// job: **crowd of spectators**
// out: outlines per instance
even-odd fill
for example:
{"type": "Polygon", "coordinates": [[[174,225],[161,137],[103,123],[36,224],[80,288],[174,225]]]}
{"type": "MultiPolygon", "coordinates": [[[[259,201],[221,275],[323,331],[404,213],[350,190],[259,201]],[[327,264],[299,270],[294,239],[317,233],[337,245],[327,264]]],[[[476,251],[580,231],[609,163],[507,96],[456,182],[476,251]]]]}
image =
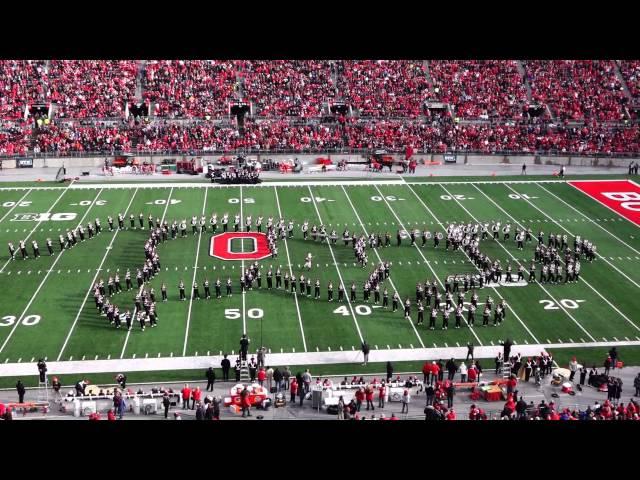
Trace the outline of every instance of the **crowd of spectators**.
{"type": "Polygon", "coordinates": [[[28,152],[31,136],[31,128],[27,125],[16,124],[9,122],[4,123],[0,123],[0,156],[24,155],[28,152]]]}
{"type": "Polygon", "coordinates": [[[356,61],[344,60],[341,65],[342,74],[338,78],[338,90],[343,97],[361,117],[405,117],[414,118],[423,114],[423,105],[429,87],[425,72],[425,68],[422,60],[360,60],[356,61]]]}
{"type": "Polygon", "coordinates": [[[38,103],[45,100],[46,96],[46,90],[39,80],[45,76],[45,62],[32,60],[2,60],[0,63],[0,118],[4,119],[13,120],[23,118],[26,106],[33,103],[38,103]]]}
{"type": "Polygon", "coordinates": [[[625,81],[631,95],[636,98],[640,96],[640,61],[623,60],[619,62],[620,71],[625,81]]]}
{"type": "Polygon", "coordinates": [[[161,117],[176,118],[219,117],[228,114],[228,104],[238,90],[237,79],[237,62],[229,61],[203,60],[163,60],[161,61],[151,61],[146,64],[143,80],[143,97],[150,107],[152,115],[161,117]]]}
{"type": "Polygon", "coordinates": [[[469,60],[465,61],[431,61],[429,65],[430,75],[433,82],[433,89],[428,91],[428,99],[443,102],[452,105],[456,116],[463,118],[506,118],[519,119],[523,118],[523,109],[527,102],[527,93],[522,76],[518,70],[516,61],[510,60],[488,60],[476,61],[469,60]]]}
{"type": "Polygon", "coordinates": [[[51,60],[48,73],[46,101],[57,103],[58,109],[55,116],[62,118],[103,118],[124,117],[125,105],[134,99],[136,87],[137,67],[137,62],[132,60],[51,60]]]}
{"type": "MultiPolygon", "coordinates": [[[[0,60],[0,118],[7,122],[0,130],[0,155],[51,152],[184,152],[196,150],[229,151],[240,149],[319,151],[343,148],[403,151],[408,147],[421,151],[440,153],[452,150],[482,152],[550,152],[584,154],[640,151],[640,132],[636,123],[616,127],[608,122],[625,120],[628,99],[616,74],[614,61],[524,61],[525,79],[516,61],[431,61],[429,65],[430,85],[423,61],[402,60],[384,61],[365,60],[225,61],[201,60],[149,61],[139,73],[140,62],[91,60],[12,61],[0,60]],[[227,116],[231,100],[240,99],[251,102],[259,119],[247,118],[243,125],[219,124],[220,118],[227,116]],[[125,120],[126,104],[135,100],[138,74],[142,75],[141,94],[151,111],[150,121],[125,120]],[[532,103],[546,104],[560,121],[557,126],[548,118],[529,119],[525,113],[529,104],[525,80],[531,85],[532,103]],[[54,103],[54,118],[31,117],[28,122],[22,121],[27,105],[54,103]],[[354,116],[340,115],[337,121],[328,121],[325,105],[342,100],[353,108],[354,116]],[[449,104],[453,115],[447,110],[424,109],[425,100],[449,104]],[[579,120],[584,124],[574,127],[568,120],[579,120]],[[489,121],[458,121],[484,119],[489,121]]],[[[619,67],[633,97],[640,93],[640,61],[620,61],[619,67]]]]}
{"type": "MultiPolygon", "coordinates": [[[[640,150],[640,130],[635,126],[609,126],[595,123],[581,126],[550,126],[546,124],[460,124],[453,122],[426,123],[395,120],[365,121],[349,121],[344,124],[334,123],[295,124],[285,119],[273,120],[247,121],[243,129],[201,121],[190,123],[160,121],[137,124],[131,122],[85,125],[75,122],[53,122],[35,129],[33,152],[55,152],[63,154],[69,152],[185,152],[198,150],[229,152],[241,149],[269,151],[283,150],[296,152],[323,151],[341,148],[398,151],[403,151],[409,146],[417,151],[440,153],[454,150],[487,153],[510,152],[591,154],[601,153],[610,154],[640,150]]],[[[15,127],[10,130],[0,130],[0,148],[6,153],[11,149],[24,152],[30,136],[15,127]]]]}
{"type": "Polygon", "coordinates": [[[336,87],[333,83],[332,76],[333,63],[328,61],[306,60],[263,60],[259,61],[242,62],[242,72],[244,91],[246,100],[253,102],[256,115],[272,117],[287,116],[316,117],[321,116],[322,110],[325,104],[334,100],[336,96],[336,87]]]}
{"type": "Polygon", "coordinates": [[[613,61],[554,60],[550,61],[524,61],[527,78],[532,90],[532,97],[534,101],[548,104],[555,114],[561,120],[596,120],[600,122],[620,121],[625,118],[624,107],[628,101],[621,84],[616,75],[613,61]]]}

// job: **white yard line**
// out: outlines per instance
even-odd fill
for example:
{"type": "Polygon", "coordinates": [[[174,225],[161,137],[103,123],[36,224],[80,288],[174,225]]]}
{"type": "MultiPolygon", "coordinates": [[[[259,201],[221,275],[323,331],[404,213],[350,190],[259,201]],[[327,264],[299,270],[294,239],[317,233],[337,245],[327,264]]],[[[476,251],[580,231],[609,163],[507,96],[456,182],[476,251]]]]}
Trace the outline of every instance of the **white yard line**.
{"type": "MultiPolygon", "coordinates": [[[[582,273],[581,278],[583,283],[589,287],[593,291],[603,300],[619,314],[629,323],[635,328],[640,331],[640,327],[639,327],[625,315],[613,304],[596,289],[584,278],[584,273],[582,273]]],[[[533,203],[525,197],[521,197],[529,204],[552,221],[562,229],[570,235],[574,235],[570,231],[565,228],[533,203]]],[[[506,212],[508,216],[514,220],[514,222],[522,227],[522,225],[517,222],[518,221],[506,212]]],[[[506,186],[515,193],[519,193],[508,186],[506,186]]],[[[632,281],[634,284],[640,288],[640,285],[639,285],[632,281]]],[[[604,259],[600,254],[598,257],[604,259]]],[[[609,262],[605,259],[606,263],[610,263],[609,262]]],[[[627,278],[626,275],[622,274],[627,278]]]]}
{"type": "MultiPolygon", "coordinates": [[[[329,239],[325,238],[328,246],[340,281],[344,289],[345,295],[346,300],[353,319],[355,324],[358,335],[360,339],[361,343],[364,343],[364,338],[361,332],[355,313],[351,304],[350,297],[350,291],[346,289],[349,288],[344,282],[340,270],[339,265],[337,261],[332,247],[329,239]]],[[[323,222],[315,199],[315,196],[309,185],[308,187],[309,193],[316,211],[316,213],[322,226],[323,222]]]]}
{"type": "Polygon", "coordinates": [[[30,192],[31,194],[32,189],[29,189],[26,194],[22,196],[6,213],[0,220],[1,224],[11,213],[15,208],[19,206],[26,196],[28,196],[30,192]]]}
{"type": "MultiPolygon", "coordinates": [[[[46,213],[50,213],[55,206],[61,199],[68,190],[69,190],[70,186],[65,188],[59,196],[46,212],[46,213]]],[[[25,241],[25,246],[27,241],[30,237],[38,228],[43,221],[39,221],[36,225],[31,231],[23,240],[25,241]]],[[[3,266],[0,270],[0,274],[5,270],[6,266],[11,262],[10,258],[3,266]]],[[[102,190],[101,188],[96,197],[99,196],[102,190]]],[[[93,206],[93,204],[89,207],[93,206]]]]}
{"type": "MultiPolygon", "coordinates": [[[[581,190],[577,187],[570,182],[572,181],[567,181],[566,183],[587,197],[595,201],[601,205],[605,207],[617,215],[630,223],[636,227],[640,227],[640,226],[631,220],[625,217],[598,199],[592,196],[581,190]]],[[[629,182],[633,183],[637,186],[640,186],[634,182],[629,180],[629,182]]],[[[584,182],[587,180],[573,180],[576,181],[584,182]]],[[[609,182],[609,180],[600,180],[601,181],[605,181],[609,182]]],[[[618,181],[623,181],[622,179],[618,181]]],[[[628,180],[624,180],[625,182],[628,180]]]]}
{"type": "MultiPolygon", "coordinates": [[[[165,206],[161,220],[161,224],[163,223],[170,203],[174,187],[171,187],[165,206]]],[[[131,330],[128,330],[125,339],[121,353],[120,358],[124,358],[124,356],[128,342],[130,336],[131,330]]],[[[134,308],[132,315],[132,330],[136,318],[137,310],[134,308]]],[[[144,287],[144,282],[137,293],[141,294],[144,287]]]]}
{"type": "MultiPolygon", "coordinates": [[[[364,232],[367,236],[369,235],[363,223],[344,186],[342,186],[343,191],[354,213],[364,232]]],[[[413,329],[422,347],[425,348],[423,341],[413,322],[408,318],[409,323],[413,329]]],[[[377,257],[379,262],[383,262],[376,248],[372,248],[377,257]]],[[[397,291],[390,274],[389,281],[394,291],[397,291]]]]}
{"type": "MultiPolygon", "coordinates": [[[[243,330],[243,334],[247,334],[246,321],[246,293],[247,289],[245,283],[245,291],[241,292],[242,302],[242,310],[243,330]]],[[[243,187],[244,186],[240,185],[240,231],[244,231],[243,201],[243,187]]],[[[242,258],[241,267],[241,275],[244,276],[245,274],[245,262],[242,258]]],[[[241,252],[244,252],[244,240],[241,240],[241,252]]]]}
{"type": "MultiPolygon", "coordinates": [[[[193,300],[193,291],[192,291],[189,302],[188,312],[184,343],[183,348],[183,356],[186,356],[186,352],[188,340],[189,330],[191,315],[193,300]]],[[[198,226],[199,231],[194,269],[192,281],[191,285],[193,290],[193,285],[196,280],[198,265],[199,253],[203,234],[199,225],[198,226]]],[[[204,216],[206,208],[207,200],[208,188],[205,191],[203,206],[201,215],[204,216]]]]}
{"type": "MultiPolygon", "coordinates": [[[[300,309],[299,306],[298,295],[293,295],[296,307],[302,338],[304,350],[306,353],[307,347],[304,332],[300,309]]],[[[284,243],[290,275],[293,275],[292,264],[288,247],[287,236],[285,235],[284,243]]],[[[274,187],[274,192],[276,200],[278,211],[279,216],[282,220],[284,218],[281,210],[278,193],[277,192],[277,187],[274,187]]]]}
{"type": "MultiPolygon", "coordinates": [[[[28,310],[35,299],[59,260],[67,250],[67,248],[59,253],[52,264],[25,308],[11,330],[3,343],[0,347],[0,352],[2,352],[6,346],[28,310]]],[[[78,226],[82,224],[102,192],[102,188],[94,198],[92,202],[77,225],[78,226]]],[[[56,202],[57,202],[67,190],[66,189],[56,202]]]]}
{"type": "MultiPolygon", "coordinates": [[[[379,195],[384,201],[387,206],[396,219],[403,230],[409,234],[409,230],[405,227],[402,221],[387,201],[386,197],[376,185],[376,190],[378,191],[379,195]]],[[[423,253],[418,246],[414,244],[415,249],[416,249],[442,288],[444,289],[444,285],[440,277],[436,273],[431,264],[426,258],[423,253]]],[[[469,329],[473,335],[476,339],[480,346],[484,345],[481,340],[474,330],[471,326],[469,329]]],[[[463,317],[463,319],[468,326],[467,319],[463,317]]],[[[452,299],[452,303],[457,306],[457,305],[452,299]]]]}
{"type": "MultiPolygon", "coordinates": [[[[417,193],[413,189],[408,183],[407,186],[422,205],[440,226],[446,230],[446,226],[440,221],[417,193]]],[[[514,306],[509,305],[512,312],[516,318],[536,343],[539,343],[539,341],[534,335],[531,331],[521,319],[513,307],[514,306]]],[[[476,270],[480,271],[480,270],[471,259],[467,253],[464,249],[463,252],[467,257],[476,270]]],[[[504,297],[500,293],[497,288],[493,287],[491,287],[495,293],[500,299],[504,300],[504,297]]]]}
{"type": "MultiPolygon", "coordinates": [[[[112,249],[112,245],[121,229],[116,229],[108,246],[101,262],[91,283],[77,314],[58,355],[56,361],[60,361],[63,353],[69,341],[81,314],[84,308],[90,293],[93,291],[93,286],[97,278],[100,273],[106,259],[112,249]]],[[[138,191],[139,190],[135,190],[124,213],[125,218],[138,191]]]]}
{"type": "MultiPolygon", "coordinates": [[[[566,315],[593,341],[596,340],[563,306],[560,302],[556,300],[542,284],[538,282],[533,282],[537,285],[545,292],[566,315]]],[[[481,189],[475,186],[476,189],[500,210],[510,218],[517,224],[520,224],[498,204],[481,190],[481,189]]],[[[504,246],[498,239],[496,242],[518,265],[522,265],[504,246]]],[[[465,207],[460,204],[465,211],[471,215],[465,207]]],[[[447,190],[442,187],[446,192],[447,190]]]]}

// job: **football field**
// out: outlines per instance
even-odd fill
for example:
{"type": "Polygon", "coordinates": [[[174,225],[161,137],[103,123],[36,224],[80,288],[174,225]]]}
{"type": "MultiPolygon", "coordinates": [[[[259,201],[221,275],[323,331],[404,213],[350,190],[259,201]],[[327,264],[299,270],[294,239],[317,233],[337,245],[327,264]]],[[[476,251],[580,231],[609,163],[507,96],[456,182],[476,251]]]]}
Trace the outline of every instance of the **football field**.
{"type": "MultiPolygon", "coordinates": [[[[237,351],[240,336],[245,331],[251,340],[251,351],[263,345],[273,353],[327,353],[358,351],[364,339],[373,350],[390,352],[410,349],[497,345],[507,337],[519,345],[585,346],[605,342],[640,346],[640,246],[638,225],[564,181],[413,182],[396,180],[362,182],[314,182],[264,183],[258,186],[229,187],[206,184],[74,184],[65,187],[0,187],[0,364],[32,362],[44,356],[49,361],[76,361],[213,356],[237,351]],[[578,283],[494,285],[480,289],[475,327],[455,329],[453,313],[447,330],[441,329],[442,317],[439,313],[435,330],[428,330],[429,312],[425,310],[425,325],[416,326],[415,284],[436,280],[442,291],[446,276],[479,272],[463,251],[445,251],[444,239],[436,249],[431,238],[423,248],[419,237],[413,247],[404,232],[401,246],[396,245],[396,232],[417,229],[444,233],[450,222],[512,224],[510,240],[481,240],[479,251],[512,266],[514,274],[521,263],[528,274],[539,231],[543,231],[546,244],[549,233],[567,235],[570,248],[576,235],[595,243],[598,258],[591,263],[583,259],[578,283]],[[109,300],[123,311],[133,311],[137,268],[143,265],[148,217],[187,222],[187,236],[159,244],[161,271],[144,288],[155,288],[159,326],[142,331],[135,322],[132,330],[117,329],[96,312],[92,284],[119,272],[122,286],[127,268],[131,270],[134,289],[113,295],[109,300]],[[225,260],[212,255],[212,232],[208,221],[215,211],[219,219],[228,212],[231,232],[234,215],[262,217],[295,221],[294,238],[278,241],[278,257],[261,259],[262,287],[240,294],[239,277],[250,260],[225,260]],[[411,319],[404,318],[402,307],[396,312],[363,300],[362,284],[380,261],[391,263],[390,278],[384,282],[391,297],[396,289],[403,301],[409,296],[412,303],[411,319]],[[270,267],[321,282],[320,299],[287,291],[266,288],[266,272],[270,267]],[[363,269],[341,237],[345,228],[354,234],[391,234],[391,247],[367,248],[369,266],[363,269]],[[99,217],[103,232],[61,253],[57,236],[99,217]],[[482,327],[482,305],[488,296],[508,304],[507,316],[502,325],[482,327]],[[338,242],[303,240],[300,226],[305,221],[337,232],[338,242]],[[10,260],[6,243],[25,239],[30,258],[10,260]],[[532,228],[533,238],[520,251],[514,239],[515,227],[532,228]],[[211,285],[212,299],[191,299],[191,285],[197,280],[202,297],[205,278],[211,285]],[[207,217],[207,233],[192,235],[190,221],[193,215],[207,217]],[[109,231],[107,217],[121,213],[125,216],[125,229],[109,231]],[[188,300],[179,302],[178,283],[183,280],[188,300]],[[31,239],[39,243],[41,258],[32,258],[31,239]],[[163,282],[168,286],[168,302],[160,301],[160,287],[163,282]],[[213,287],[218,278],[222,284],[222,298],[216,300],[213,287]],[[307,253],[314,257],[310,272],[302,268],[307,253]],[[352,281],[357,285],[357,301],[348,301],[352,281]],[[345,302],[337,302],[339,283],[345,285],[345,302]],[[334,302],[327,301],[327,283],[334,284],[334,302]],[[233,282],[233,296],[224,295],[227,277],[233,282]],[[55,256],[48,256],[46,238],[52,239],[55,256]],[[138,216],[143,213],[145,229],[139,229],[138,216]],[[130,228],[129,215],[134,214],[136,229],[130,228]]],[[[229,240],[229,252],[251,251],[253,241],[229,240]]]]}

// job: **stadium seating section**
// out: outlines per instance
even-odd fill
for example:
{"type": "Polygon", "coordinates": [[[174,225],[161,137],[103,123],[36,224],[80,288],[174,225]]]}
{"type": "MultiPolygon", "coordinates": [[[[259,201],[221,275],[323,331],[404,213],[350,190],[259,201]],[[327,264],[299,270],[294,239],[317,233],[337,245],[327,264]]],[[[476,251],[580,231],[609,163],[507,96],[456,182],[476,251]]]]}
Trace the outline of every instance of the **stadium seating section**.
{"type": "Polygon", "coordinates": [[[191,60],[154,61],[56,60],[0,60],[0,155],[22,155],[27,153],[112,152],[169,152],[207,150],[228,151],[240,148],[301,151],[319,151],[339,148],[404,150],[408,145],[436,153],[453,149],[483,152],[549,152],[581,154],[639,152],[640,142],[635,108],[640,92],[640,61],[518,61],[328,60],[235,61],[191,60]],[[240,129],[228,108],[235,101],[249,102],[253,108],[240,129]],[[144,102],[149,108],[150,118],[126,118],[127,105],[144,102]],[[338,101],[348,107],[347,113],[332,115],[329,107],[338,101]],[[47,120],[32,109],[39,105],[53,115],[47,120]],[[530,106],[541,105],[543,113],[535,117],[529,115],[530,106]]]}

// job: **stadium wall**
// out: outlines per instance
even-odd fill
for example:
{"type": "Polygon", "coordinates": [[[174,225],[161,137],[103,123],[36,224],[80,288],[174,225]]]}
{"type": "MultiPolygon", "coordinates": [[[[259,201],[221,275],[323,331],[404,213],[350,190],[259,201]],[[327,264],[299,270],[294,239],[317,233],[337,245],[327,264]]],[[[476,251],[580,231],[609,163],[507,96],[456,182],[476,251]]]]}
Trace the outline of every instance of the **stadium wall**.
{"type": "MultiPolygon", "coordinates": [[[[634,157],[553,156],[519,155],[495,155],[457,154],[457,164],[482,165],[498,165],[505,164],[520,165],[524,163],[528,165],[557,165],[611,168],[616,167],[627,167],[632,160],[640,161],[640,156],[634,157]]],[[[105,160],[114,159],[113,155],[108,156],[82,157],[59,157],[33,158],[33,168],[41,168],[45,167],[56,168],[63,166],[81,168],[102,168],[105,164],[105,160]]],[[[366,160],[366,155],[340,154],[263,154],[257,155],[249,154],[248,157],[263,161],[267,159],[271,159],[276,161],[295,158],[306,164],[314,164],[319,157],[328,157],[336,162],[343,159],[349,162],[361,162],[366,160]]],[[[163,159],[180,160],[196,157],[189,155],[135,155],[139,162],[151,162],[155,164],[161,164],[163,159]]],[[[422,164],[444,164],[444,154],[423,154],[412,157],[422,164]]],[[[214,163],[222,156],[221,154],[197,156],[207,163],[214,163]]],[[[16,168],[16,159],[5,159],[2,164],[3,168],[10,169],[16,168]]],[[[404,154],[393,155],[398,160],[404,159],[404,154]]]]}

